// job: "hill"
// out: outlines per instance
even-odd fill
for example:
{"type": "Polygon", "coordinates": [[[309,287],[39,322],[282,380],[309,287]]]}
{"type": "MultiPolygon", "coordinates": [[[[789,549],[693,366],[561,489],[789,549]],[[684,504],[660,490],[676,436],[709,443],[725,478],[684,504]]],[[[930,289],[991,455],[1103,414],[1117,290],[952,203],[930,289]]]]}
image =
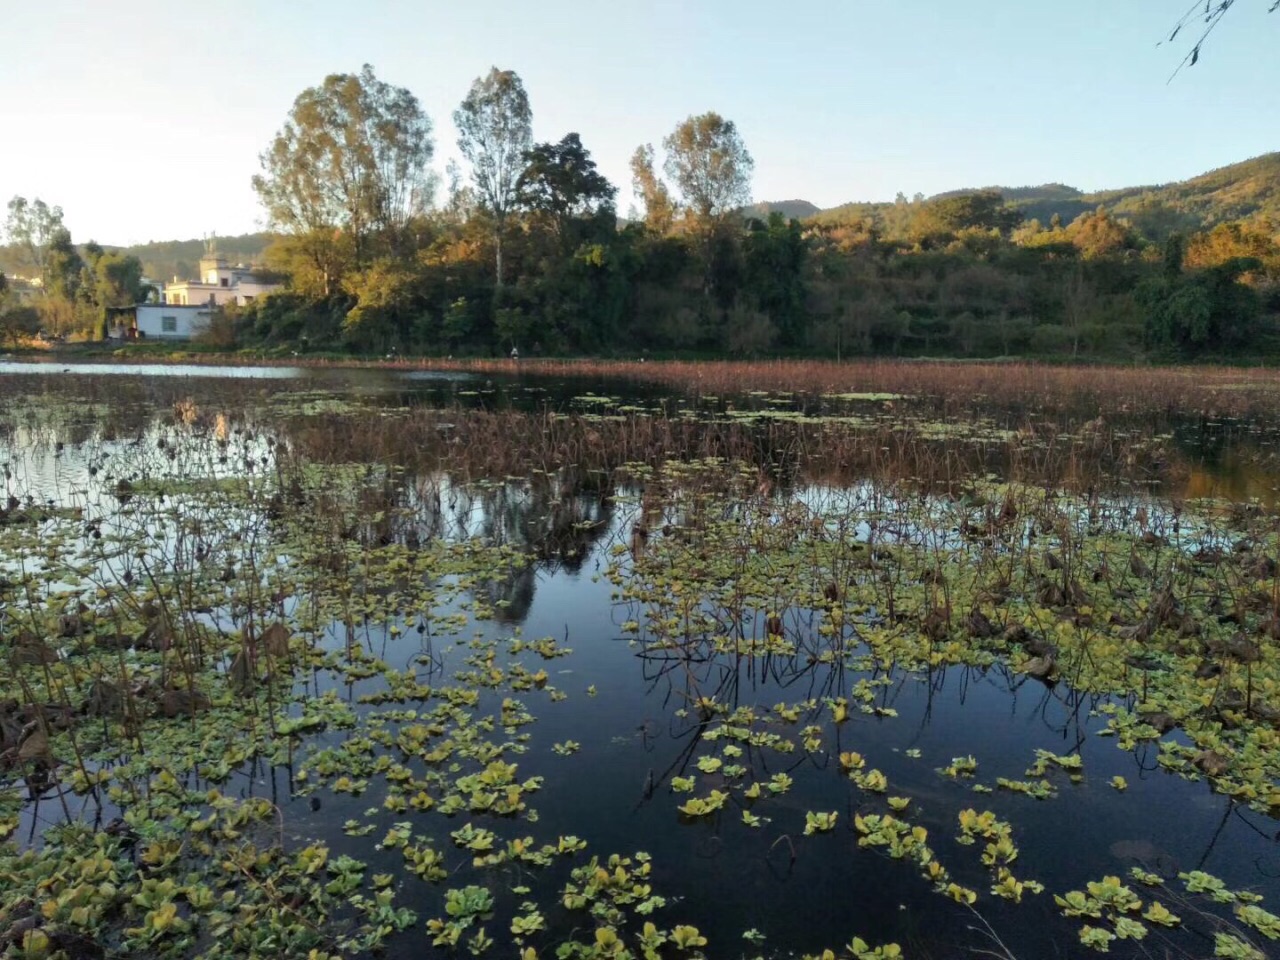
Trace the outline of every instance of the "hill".
{"type": "MultiPolygon", "coordinates": [[[[1019,209],[1026,220],[1036,219],[1046,226],[1056,214],[1065,224],[1102,205],[1114,215],[1129,221],[1151,239],[1159,239],[1175,230],[1187,231],[1208,228],[1222,222],[1267,218],[1280,225],[1280,151],[1213,170],[1184,181],[1083,193],[1077,188],[1057,183],[1019,187],[998,186],[952,190],[927,198],[926,202],[987,190],[999,191],[1007,203],[1019,209]]],[[[910,204],[853,202],[818,212],[813,218],[817,223],[853,223],[875,217],[890,234],[903,221],[910,204]]]]}
{"type": "Polygon", "coordinates": [[[758,202],[743,209],[744,217],[754,217],[764,220],[772,213],[777,212],[789,219],[807,219],[821,212],[821,208],[806,200],[797,199],[793,200],[758,202]]]}
{"type": "MultiPolygon", "coordinates": [[[[125,247],[106,247],[137,257],[142,261],[144,274],[150,278],[165,282],[171,281],[175,276],[181,279],[195,279],[198,267],[198,262],[204,252],[204,241],[200,239],[157,241],[125,247]]],[[[264,251],[273,239],[273,234],[261,232],[234,236],[217,238],[217,250],[231,262],[251,264],[261,261],[264,251]]]]}
{"type": "MultiPolygon", "coordinates": [[[[144,275],[150,279],[169,283],[175,276],[181,279],[196,279],[199,260],[204,251],[204,242],[201,238],[187,240],[157,241],[129,246],[103,245],[104,249],[137,256],[142,263],[144,275]]],[[[261,262],[265,250],[274,238],[272,234],[263,232],[227,237],[217,237],[217,247],[220,253],[233,263],[255,264],[261,262]]],[[[29,272],[24,266],[27,258],[14,246],[0,244],[0,272],[8,274],[21,274],[29,272]]]]}

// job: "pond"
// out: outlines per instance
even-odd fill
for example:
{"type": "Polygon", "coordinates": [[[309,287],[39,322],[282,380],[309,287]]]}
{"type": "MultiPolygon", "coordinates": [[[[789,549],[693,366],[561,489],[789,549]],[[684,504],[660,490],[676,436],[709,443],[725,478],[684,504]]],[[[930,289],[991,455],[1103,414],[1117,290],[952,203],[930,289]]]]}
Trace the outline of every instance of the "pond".
{"type": "Polygon", "coordinates": [[[0,633],[8,666],[0,702],[0,944],[17,956],[336,956],[831,957],[1268,956],[1280,928],[1280,590],[1271,421],[988,406],[933,395],[752,393],[715,396],[635,382],[388,369],[45,367],[0,366],[0,633]]]}

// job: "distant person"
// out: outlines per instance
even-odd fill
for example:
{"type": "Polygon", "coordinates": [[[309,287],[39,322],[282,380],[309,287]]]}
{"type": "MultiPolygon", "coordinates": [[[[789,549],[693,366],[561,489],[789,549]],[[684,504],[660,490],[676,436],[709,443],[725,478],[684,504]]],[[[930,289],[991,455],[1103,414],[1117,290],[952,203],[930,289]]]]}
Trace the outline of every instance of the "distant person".
{"type": "Polygon", "coordinates": [[[513,345],[510,355],[511,361],[515,362],[519,360],[519,356],[518,349],[513,345]]]}

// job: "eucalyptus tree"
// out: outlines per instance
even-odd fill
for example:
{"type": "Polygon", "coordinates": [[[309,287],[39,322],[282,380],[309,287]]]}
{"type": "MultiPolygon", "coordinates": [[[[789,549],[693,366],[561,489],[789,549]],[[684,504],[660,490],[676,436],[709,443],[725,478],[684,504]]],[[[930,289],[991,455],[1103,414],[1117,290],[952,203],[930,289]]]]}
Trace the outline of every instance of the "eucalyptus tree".
{"type": "Polygon", "coordinates": [[[408,220],[429,205],[435,181],[429,165],[434,153],[431,120],[411,91],[380,81],[367,63],[358,74],[333,74],[298,95],[283,127],[260,158],[263,172],[252,179],[271,226],[288,235],[296,249],[318,271],[324,296],[333,293],[348,266],[363,266],[371,256],[373,238],[382,238],[395,248],[404,242],[408,220]]]}
{"type": "Polygon", "coordinates": [[[18,247],[24,260],[45,287],[49,285],[51,279],[48,273],[50,253],[58,244],[65,230],[63,223],[63,212],[60,206],[50,206],[39,198],[29,201],[23,196],[15,196],[9,201],[5,229],[8,242],[18,247]]]}
{"type": "Polygon", "coordinates": [[[679,189],[687,210],[703,223],[720,220],[751,202],[751,178],[755,164],[734,123],[712,111],[683,120],[663,142],[666,153],[664,171],[679,189]]]}
{"type": "Polygon", "coordinates": [[[630,161],[633,191],[644,203],[646,224],[654,233],[665,234],[671,229],[675,215],[675,204],[668,187],[658,175],[655,169],[655,152],[652,144],[643,144],[636,149],[630,161]]]}
{"type": "Polygon", "coordinates": [[[458,148],[471,167],[471,175],[478,203],[493,219],[495,254],[496,285],[501,288],[503,281],[503,240],[507,217],[518,204],[520,179],[526,167],[525,155],[532,143],[531,108],[521,78],[513,71],[493,67],[487,75],[474,81],[467,96],[452,116],[459,133],[458,148]]]}
{"type": "Polygon", "coordinates": [[[686,223],[690,227],[703,268],[702,289],[704,298],[722,307],[728,306],[732,293],[739,285],[741,269],[739,239],[730,227],[730,218],[751,201],[751,179],[754,163],[734,123],[712,111],[683,120],[663,142],[665,153],[664,172],[679,191],[686,223]]]}

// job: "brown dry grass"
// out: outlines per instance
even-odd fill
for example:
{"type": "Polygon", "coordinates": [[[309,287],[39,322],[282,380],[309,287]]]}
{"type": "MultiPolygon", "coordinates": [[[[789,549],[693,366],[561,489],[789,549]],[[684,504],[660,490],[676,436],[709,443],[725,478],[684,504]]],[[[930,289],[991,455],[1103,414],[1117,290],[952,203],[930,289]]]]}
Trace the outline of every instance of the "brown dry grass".
{"type": "Polygon", "coordinates": [[[891,393],[934,400],[948,409],[969,409],[994,404],[1099,415],[1159,413],[1213,417],[1240,417],[1280,414],[1280,367],[1061,365],[1027,362],[864,359],[842,362],[814,360],[705,361],[545,360],[401,358],[369,360],[296,357],[261,359],[238,355],[193,353],[173,362],[162,357],[130,356],[126,362],[260,366],[349,367],[400,370],[445,370],[494,375],[518,374],[603,379],[658,384],[694,394],[728,395],[752,390],[805,393],[891,393]]]}
{"type": "Polygon", "coordinates": [[[1030,424],[1011,435],[935,439],[911,419],[889,419],[854,429],[835,421],[745,423],[642,415],[614,419],[541,411],[435,409],[422,407],[398,418],[369,415],[309,418],[287,429],[293,450],[307,460],[397,464],[418,469],[443,469],[461,479],[548,473],[564,469],[606,474],[630,463],[660,464],[666,460],[725,459],[753,464],[766,484],[779,480],[841,484],[860,479],[894,482],[905,480],[934,489],[957,490],[989,474],[1083,490],[1121,483],[1153,484],[1185,477],[1189,466],[1166,445],[1128,432],[1120,437],[1103,427],[1075,436],[1062,436],[1056,423],[1030,424]]]}
{"type": "Polygon", "coordinates": [[[663,362],[522,360],[403,361],[405,366],[487,373],[513,373],[604,378],[655,383],[696,393],[721,395],[753,390],[817,393],[889,393],[940,400],[963,407],[994,403],[1054,409],[1085,408],[1100,414],[1160,412],[1214,416],[1247,416],[1280,411],[1280,370],[1266,368],[1200,367],[1060,366],[1030,363],[991,363],[867,360],[839,363],[816,360],[663,362]]]}

